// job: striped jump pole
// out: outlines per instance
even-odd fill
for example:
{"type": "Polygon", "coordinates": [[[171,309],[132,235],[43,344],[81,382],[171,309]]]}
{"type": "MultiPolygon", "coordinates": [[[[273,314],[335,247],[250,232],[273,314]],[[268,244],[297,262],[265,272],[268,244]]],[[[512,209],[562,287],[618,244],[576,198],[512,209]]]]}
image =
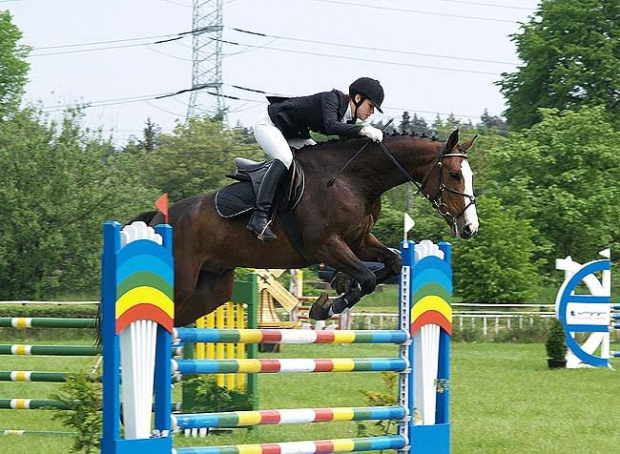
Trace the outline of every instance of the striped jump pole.
{"type": "Polygon", "coordinates": [[[304,330],[272,329],[224,330],[186,328],[176,328],[175,335],[181,342],[238,343],[248,344],[253,343],[298,344],[331,343],[387,343],[402,344],[408,340],[408,332],[401,330],[386,330],[382,331],[360,330],[336,330],[326,331],[304,330]]]}
{"type": "Polygon", "coordinates": [[[27,429],[0,429],[0,435],[7,436],[27,436],[34,435],[38,436],[61,437],[67,437],[71,436],[73,437],[78,434],[76,432],[60,431],[31,430],[27,429]]]}
{"type": "Polygon", "coordinates": [[[45,318],[9,317],[0,317],[0,328],[5,327],[10,327],[18,329],[39,328],[96,328],[96,319],[74,318],[45,318]]]}
{"type": "Polygon", "coordinates": [[[100,349],[96,347],[86,346],[47,345],[6,344],[2,344],[0,347],[0,355],[17,355],[21,356],[34,355],[57,356],[96,356],[100,353],[100,349]]]}
{"type": "MultiPolygon", "coordinates": [[[[67,381],[67,377],[77,375],[66,372],[47,372],[25,371],[0,371],[0,381],[29,382],[56,382],[58,383],[67,381]]],[[[100,377],[89,377],[91,381],[100,381],[100,377]]],[[[86,374],[76,374],[79,375],[88,375],[86,374]]]]}
{"type": "Polygon", "coordinates": [[[247,427],[261,425],[315,423],[320,422],[386,420],[403,420],[408,416],[405,408],[401,406],[386,406],[382,407],[325,408],[313,409],[297,409],[275,410],[247,411],[178,415],[172,415],[173,429],[178,430],[205,428],[247,427]]]}
{"type": "Polygon", "coordinates": [[[71,408],[67,404],[61,401],[55,400],[19,399],[0,399],[0,409],[21,409],[25,410],[36,409],[55,409],[68,410],[71,408]]]}
{"type": "Polygon", "coordinates": [[[404,371],[408,366],[407,360],[399,358],[373,358],[351,359],[341,358],[343,359],[284,359],[280,360],[274,359],[220,360],[172,360],[172,371],[184,374],[249,373],[298,373],[321,372],[386,372],[390,371],[397,372],[404,371]]]}
{"type": "MultiPolygon", "coordinates": [[[[166,418],[156,413],[154,426],[150,427],[150,418],[144,429],[129,439],[120,439],[118,421],[118,399],[119,392],[118,365],[119,348],[131,348],[137,358],[143,358],[133,343],[136,336],[128,338],[129,342],[119,342],[119,335],[130,322],[120,323],[125,310],[133,306],[127,303],[119,307],[129,286],[122,282],[130,273],[117,271],[127,259],[122,254],[133,247],[133,243],[125,245],[117,238],[123,235],[118,224],[106,224],[103,276],[104,288],[104,362],[108,369],[104,370],[104,435],[101,448],[104,454],[128,453],[138,449],[148,450],[152,454],[164,454],[301,453],[318,453],[372,451],[392,449],[400,453],[421,454],[450,454],[449,390],[449,357],[452,316],[450,304],[452,289],[451,250],[448,244],[402,242],[401,249],[403,264],[399,294],[399,329],[388,331],[348,331],[338,332],[282,330],[179,329],[174,330],[175,343],[189,344],[194,342],[255,344],[262,343],[382,343],[400,345],[398,358],[286,359],[252,359],[206,360],[170,359],[172,323],[167,317],[153,317],[152,313],[167,313],[167,302],[157,300],[159,311],[134,312],[130,319],[132,323],[141,323],[142,318],[162,320],[157,338],[142,348],[158,356],[148,374],[137,379],[135,387],[150,390],[155,383],[155,404],[168,411],[166,418]],[[392,371],[399,372],[398,405],[385,407],[309,408],[201,414],[170,414],[170,386],[173,370],[175,376],[186,374],[234,373],[363,372],[392,371]],[[279,424],[292,424],[364,420],[393,420],[399,422],[398,434],[375,437],[245,445],[172,448],[171,434],[176,431],[221,427],[242,427],[279,424]],[[105,387],[108,380],[112,381],[113,387],[105,387]]],[[[170,260],[159,257],[165,278],[158,281],[173,282],[171,254],[170,260]]],[[[159,226],[158,231],[164,238],[159,247],[170,251],[171,233],[168,227],[159,226]]],[[[146,257],[142,263],[136,260],[131,271],[137,273],[142,265],[152,271],[154,260],[146,257]]],[[[123,375],[123,395],[129,394],[126,387],[135,378],[123,375]]],[[[146,306],[151,300],[143,298],[135,306],[146,306]]],[[[127,236],[138,237],[133,230],[127,236]]],[[[123,365],[123,373],[130,369],[123,365]]],[[[158,248],[150,245],[149,250],[158,248]]]]}
{"type": "Polygon", "coordinates": [[[388,435],[375,437],[316,441],[277,443],[245,445],[210,447],[194,447],[173,449],[173,454],[239,454],[243,453],[262,454],[289,453],[302,454],[332,453],[340,452],[380,451],[387,450],[402,450],[406,448],[407,440],[399,435],[388,435]]]}

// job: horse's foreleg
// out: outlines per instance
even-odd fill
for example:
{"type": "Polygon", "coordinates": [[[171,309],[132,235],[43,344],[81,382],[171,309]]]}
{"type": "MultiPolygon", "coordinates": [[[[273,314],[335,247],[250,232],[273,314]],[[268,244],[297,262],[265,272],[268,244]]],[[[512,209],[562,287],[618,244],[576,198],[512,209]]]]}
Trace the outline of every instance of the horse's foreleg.
{"type": "Polygon", "coordinates": [[[180,307],[175,313],[175,326],[184,326],[194,322],[199,318],[214,311],[218,307],[230,300],[233,291],[234,279],[234,269],[230,269],[220,274],[204,270],[200,271],[197,283],[193,293],[180,307]]]}
{"type": "Polygon", "coordinates": [[[376,285],[376,277],[351,250],[345,242],[341,240],[334,240],[326,244],[319,252],[319,260],[328,264],[337,270],[352,277],[357,281],[357,285],[351,289],[345,294],[331,302],[324,297],[318,299],[313,305],[310,311],[310,317],[316,320],[324,320],[335,314],[341,313],[355,304],[360,300],[362,296],[373,292],[376,285]]]}
{"type": "Polygon", "coordinates": [[[384,245],[372,234],[367,234],[362,245],[355,251],[356,255],[363,261],[379,262],[384,264],[384,268],[376,271],[375,274],[377,280],[377,284],[381,283],[390,278],[399,274],[402,267],[402,260],[399,255],[384,245]]]}
{"type": "MultiPolygon", "coordinates": [[[[357,257],[366,262],[374,262],[383,263],[384,267],[378,270],[373,271],[376,277],[376,283],[379,284],[399,274],[402,266],[402,260],[400,256],[385,246],[372,234],[367,234],[362,244],[354,250],[357,257]]],[[[339,293],[346,293],[355,287],[356,283],[355,279],[342,273],[338,273],[334,278],[332,282],[332,287],[339,293]]]]}

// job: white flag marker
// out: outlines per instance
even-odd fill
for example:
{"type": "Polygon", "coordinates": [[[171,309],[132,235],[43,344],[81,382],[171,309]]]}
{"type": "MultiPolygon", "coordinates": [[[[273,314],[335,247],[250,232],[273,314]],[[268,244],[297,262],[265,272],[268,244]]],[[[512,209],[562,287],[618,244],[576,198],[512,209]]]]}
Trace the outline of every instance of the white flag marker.
{"type": "Polygon", "coordinates": [[[406,243],[407,239],[407,233],[414,227],[415,223],[415,221],[406,213],[404,213],[404,240],[406,243]]]}

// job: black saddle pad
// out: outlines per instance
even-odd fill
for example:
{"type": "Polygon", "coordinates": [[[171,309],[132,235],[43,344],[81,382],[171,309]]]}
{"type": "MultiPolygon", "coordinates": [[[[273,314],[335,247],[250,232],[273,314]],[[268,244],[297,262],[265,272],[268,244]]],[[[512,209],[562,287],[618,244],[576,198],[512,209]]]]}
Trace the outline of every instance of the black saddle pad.
{"type": "Polygon", "coordinates": [[[244,181],[231,184],[218,191],[215,197],[215,203],[216,209],[219,215],[224,218],[231,218],[250,211],[254,208],[256,202],[256,198],[254,190],[250,181],[244,181]]]}

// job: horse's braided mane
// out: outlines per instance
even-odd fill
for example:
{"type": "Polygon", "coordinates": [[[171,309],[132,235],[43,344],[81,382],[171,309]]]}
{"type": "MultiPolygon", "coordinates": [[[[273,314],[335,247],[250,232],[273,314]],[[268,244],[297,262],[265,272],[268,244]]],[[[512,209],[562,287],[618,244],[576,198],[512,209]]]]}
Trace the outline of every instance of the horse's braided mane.
{"type": "MultiPolygon", "coordinates": [[[[340,137],[321,142],[320,142],[315,145],[307,145],[301,148],[299,151],[306,150],[319,150],[327,146],[338,145],[336,144],[353,142],[355,141],[360,142],[360,146],[364,146],[363,145],[368,138],[362,137],[340,137]]],[[[421,139],[425,139],[431,142],[434,142],[440,140],[435,136],[428,136],[424,133],[420,134],[414,133],[403,133],[395,131],[387,136],[388,137],[404,137],[404,136],[417,138],[421,139]]]]}

